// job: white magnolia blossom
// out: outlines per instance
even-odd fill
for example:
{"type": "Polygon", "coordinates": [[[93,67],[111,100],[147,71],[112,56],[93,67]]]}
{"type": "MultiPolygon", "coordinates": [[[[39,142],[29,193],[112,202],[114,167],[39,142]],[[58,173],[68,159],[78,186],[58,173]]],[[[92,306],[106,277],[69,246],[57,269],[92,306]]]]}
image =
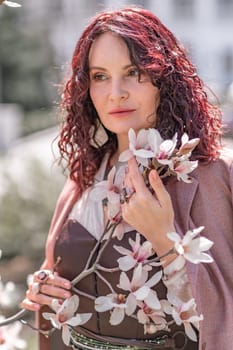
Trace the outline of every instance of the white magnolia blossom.
{"type": "Polygon", "coordinates": [[[61,305],[58,299],[53,299],[51,307],[57,313],[46,313],[48,312],[42,314],[45,319],[50,320],[54,328],[62,329],[62,337],[64,344],[69,345],[70,341],[70,333],[69,326],[73,327],[85,324],[91,317],[93,315],[90,313],[85,313],[81,314],[75,313],[78,308],[79,304],[79,297],[76,295],[74,295],[69,298],[65,300],[61,305]]]}
{"type": "Polygon", "coordinates": [[[0,276],[0,306],[4,308],[11,306],[15,299],[16,289],[16,288],[15,284],[11,281],[8,281],[5,285],[2,281],[0,276]]]}
{"type": "Polygon", "coordinates": [[[197,341],[197,337],[194,328],[198,330],[199,330],[199,322],[203,320],[203,315],[198,315],[196,309],[196,303],[193,297],[192,299],[191,299],[186,302],[182,301],[176,296],[171,293],[168,293],[167,296],[168,300],[166,301],[164,300],[162,304],[166,313],[172,315],[173,318],[177,325],[179,325],[183,324],[185,331],[186,335],[193,341],[197,341]]]}
{"type": "Polygon", "coordinates": [[[198,144],[200,140],[199,138],[196,138],[189,140],[187,133],[184,133],[181,139],[182,144],[178,151],[177,155],[180,156],[186,156],[188,158],[193,150],[198,144]]]}
{"type": "Polygon", "coordinates": [[[1,3],[9,7],[21,7],[21,4],[7,0],[5,0],[1,3]]]}
{"type": "MultiPolygon", "coordinates": [[[[8,350],[25,349],[27,345],[26,341],[20,338],[19,337],[19,332],[20,334],[22,328],[22,324],[19,323],[21,322],[15,322],[7,326],[0,327],[0,350],[8,350]]],[[[0,317],[0,321],[3,321],[5,317],[1,316],[0,317]]]]}
{"type": "MultiPolygon", "coordinates": [[[[144,262],[155,253],[150,242],[146,240],[141,245],[140,240],[140,234],[136,232],[136,238],[134,242],[130,237],[129,239],[129,243],[132,249],[132,250],[127,249],[121,246],[118,246],[114,245],[114,248],[121,254],[125,256],[121,257],[117,260],[121,271],[127,271],[135,267],[138,263],[144,262]]],[[[151,270],[151,266],[147,263],[144,268],[151,270]]]]}
{"type": "Polygon", "coordinates": [[[107,180],[102,181],[96,184],[90,194],[90,198],[94,201],[100,201],[106,198],[107,198],[108,202],[108,217],[110,220],[117,221],[119,220],[121,216],[120,213],[121,209],[120,200],[120,192],[123,186],[123,178],[119,172],[117,177],[116,174],[116,168],[114,165],[110,171],[108,175],[107,180]]]}
{"type": "MultiPolygon", "coordinates": [[[[106,198],[107,200],[107,218],[113,223],[118,223],[116,227],[114,232],[113,237],[117,237],[120,241],[122,239],[124,234],[129,228],[128,224],[122,220],[121,212],[120,193],[123,187],[124,180],[125,174],[125,166],[122,166],[117,170],[115,166],[110,170],[107,179],[97,183],[91,191],[90,196],[91,200],[96,201],[101,201],[106,198]]],[[[110,232],[107,232],[104,239],[108,239],[110,232]]]]}
{"type": "Polygon", "coordinates": [[[186,160],[183,158],[178,159],[180,160],[173,162],[172,160],[171,163],[169,165],[170,170],[172,170],[176,175],[178,180],[181,180],[186,183],[190,183],[191,181],[190,177],[187,175],[190,173],[198,166],[198,161],[192,161],[186,160]]]}
{"type": "Polygon", "coordinates": [[[110,322],[111,325],[116,325],[120,324],[123,320],[125,316],[125,314],[128,314],[126,295],[122,294],[108,294],[107,296],[103,296],[96,298],[95,303],[95,310],[98,312],[103,312],[107,311],[112,310],[109,322],[110,322]]]}
{"type": "Polygon", "coordinates": [[[134,156],[135,156],[139,164],[144,165],[142,166],[148,167],[148,159],[153,158],[159,151],[159,147],[162,142],[162,139],[159,133],[156,129],[141,129],[136,136],[134,129],[130,128],[128,133],[129,141],[129,149],[121,153],[119,159],[121,161],[127,161],[134,156]]]}
{"type": "Polygon", "coordinates": [[[196,264],[203,262],[205,263],[209,263],[213,262],[213,258],[208,254],[203,252],[208,250],[212,247],[213,243],[212,241],[204,237],[194,238],[205,228],[202,226],[192,230],[187,231],[183,238],[176,232],[172,232],[167,234],[168,238],[174,242],[174,247],[176,251],[180,257],[177,261],[177,264],[180,264],[178,269],[182,268],[182,263],[184,266],[184,259],[196,264]]]}
{"type": "Polygon", "coordinates": [[[193,150],[199,142],[199,138],[189,139],[188,135],[184,133],[181,139],[181,145],[179,149],[177,149],[177,134],[174,135],[172,139],[167,140],[163,140],[157,129],[149,128],[151,129],[141,129],[136,136],[134,129],[130,129],[128,133],[129,143],[129,149],[121,153],[119,159],[121,161],[126,161],[135,156],[139,165],[149,169],[156,168],[160,173],[163,169],[166,174],[165,176],[175,175],[179,181],[181,180],[187,183],[191,182],[188,174],[192,172],[198,165],[198,161],[190,161],[189,158],[193,150]]]}
{"type": "Polygon", "coordinates": [[[156,291],[150,289],[155,285],[161,280],[162,276],[162,272],[161,270],[156,273],[148,280],[148,271],[144,270],[141,263],[134,268],[133,274],[131,282],[125,272],[121,272],[118,287],[123,290],[129,292],[127,299],[127,311],[129,315],[133,314],[137,307],[138,301],[144,301],[150,308],[155,309],[160,309],[161,307],[156,291]]]}
{"type": "Polygon", "coordinates": [[[159,148],[159,152],[156,154],[155,155],[156,158],[160,164],[169,165],[169,166],[172,165],[173,161],[171,158],[176,147],[177,141],[177,134],[175,134],[172,139],[173,140],[164,140],[161,144],[159,148]]]}
{"type": "Polygon", "coordinates": [[[137,313],[137,318],[139,322],[140,323],[144,325],[144,330],[146,335],[146,333],[152,334],[160,330],[168,330],[168,327],[167,322],[165,318],[165,314],[161,307],[161,309],[154,309],[149,307],[146,303],[142,302],[138,302],[138,305],[139,309],[137,313]]]}

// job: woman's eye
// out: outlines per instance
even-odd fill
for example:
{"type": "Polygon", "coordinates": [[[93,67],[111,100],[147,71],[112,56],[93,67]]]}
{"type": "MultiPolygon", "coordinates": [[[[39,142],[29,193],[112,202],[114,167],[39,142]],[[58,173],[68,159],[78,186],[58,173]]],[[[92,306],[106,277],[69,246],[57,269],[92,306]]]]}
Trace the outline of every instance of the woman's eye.
{"type": "Polygon", "coordinates": [[[139,69],[135,68],[131,69],[128,71],[128,76],[136,77],[134,76],[138,77],[140,74],[140,73],[139,69]]]}
{"type": "Polygon", "coordinates": [[[107,79],[107,76],[105,74],[101,73],[96,73],[92,75],[92,80],[97,81],[103,81],[107,79]]]}

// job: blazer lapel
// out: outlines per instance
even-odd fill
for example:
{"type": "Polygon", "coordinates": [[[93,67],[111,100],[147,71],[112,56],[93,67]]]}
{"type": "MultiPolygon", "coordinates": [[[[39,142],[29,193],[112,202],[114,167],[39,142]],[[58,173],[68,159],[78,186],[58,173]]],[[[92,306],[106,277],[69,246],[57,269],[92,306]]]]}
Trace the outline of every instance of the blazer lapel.
{"type": "Polygon", "coordinates": [[[198,182],[195,178],[190,176],[192,183],[187,183],[173,179],[166,184],[166,188],[170,195],[172,201],[175,214],[175,223],[176,229],[180,232],[184,234],[188,229],[193,229],[195,226],[192,221],[191,216],[191,209],[192,205],[196,192],[198,188],[198,182]]]}

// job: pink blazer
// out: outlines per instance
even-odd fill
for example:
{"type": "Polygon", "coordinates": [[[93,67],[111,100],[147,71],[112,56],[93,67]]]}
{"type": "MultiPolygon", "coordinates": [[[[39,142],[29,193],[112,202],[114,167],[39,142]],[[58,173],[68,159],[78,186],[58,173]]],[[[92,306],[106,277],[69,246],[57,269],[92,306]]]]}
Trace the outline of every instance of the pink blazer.
{"type": "MultiPolygon", "coordinates": [[[[198,168],[191,174],[193,181],[189,184],[175,180],[169,181],[166,187],[171,197],[175,213],[175,222],[176,230],[182,235],[189,229],[201,226],[206,226],[202,234],[214,242],[211,252],[215,263],[207,264],[187,264],[187,269],[192,290],[198,306],[198,311],[204,315],[204,320],[201,324],[200,333],[199,350],[212,350],[216,349],[229,350],[233,348],[233,151],[225,150],[219,159],[206,165],[199,164],[198,168]]],[[[53,249],[56,238],[63,223],[73,205],[79,196],[78,189],[74,181],[68,180],[58,200],[51,226],[46,247],[46,257],[43,267],[52,268],[53,264],[53,249]]],[[[41,349],[46,350],[45,344],[42,338],[41,349]]]]}

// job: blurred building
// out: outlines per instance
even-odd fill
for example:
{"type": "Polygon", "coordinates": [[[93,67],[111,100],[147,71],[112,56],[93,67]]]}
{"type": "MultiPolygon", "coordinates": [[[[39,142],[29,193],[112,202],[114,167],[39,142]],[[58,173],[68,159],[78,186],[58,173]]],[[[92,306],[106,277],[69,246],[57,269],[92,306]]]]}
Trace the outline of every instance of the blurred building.
{"type": "MultiPolygon", "coordinates": [[[[162,21],[166,25],[171,29],[188,50],[191,57],[196,66],[201,77],[213,90],[220,99],[224,94],[226,89],[233,81],[233,42],[232,38],[233,28],[233,0],[130,0],[58,0],[54,1],[42,0],[38,1],[24,0],[17,0],[22,4],[22,8],[11,11],[19,11],[19,21],[27,28],[42,30],[44,34],[51,43],[55,51],[55,60],[56,67],[51,67],[59,70],[61,77],[66,74],[75,45],[80,34],[88,22],[90,17],[94,16],[97,12],[106,9],[113,9],[132,4],[139,5],[149,9],[157,15],[162,21]]],[[[231,102],[228,114],[233,119],[232,113],[233,107],[231,102]]],[[[0,148],[6,148],[6,141],[2,142],[0,148]]],[[[0,6],[0,18],[2,11],[2,6],[0,6]]],[[[11,135],[8,135],[8,140],[11,140],[11,135]]],[[[14,128],[11,128],[14,133],[14,128]]]]}
{"type": "Polygon", "coordinates": [[[21,136],[21,124],[23,113],[23,112],[19,105],[13,104],[0,104],[0,132],[1,130],[0,136],[1,134],[0,141],[0,153],[6,150],[7,149],[9,144],[13,141],[21,136]]]}
{"type": "Polygon", "coordinates": [[[88,23],[88,19],[100,10],[108,8],[113,9],[124,5],[137,4],[149,9],[153,11],[176,35],[185,45],[188,49],[193,60],[198,67],[199,73],[204,80],[215,88],[220,91],[230,84],[233,80],[233,42],[232,38],[233,28],[233,0],[168,0],[164,1],[160,0],[136,0],[132,1],[126,0],[68,0],[61,0],[51,1],[43,0],[37,1],[25,0],[21,0],[25,13],[30,21],[35,25],[35,17],[39,19],[38,23],[49,23],[50,32],[49,34],[57,53],[57,60],[58,64],[69,62],[73,50],[78,37],[84,26],[88,23]]]}

